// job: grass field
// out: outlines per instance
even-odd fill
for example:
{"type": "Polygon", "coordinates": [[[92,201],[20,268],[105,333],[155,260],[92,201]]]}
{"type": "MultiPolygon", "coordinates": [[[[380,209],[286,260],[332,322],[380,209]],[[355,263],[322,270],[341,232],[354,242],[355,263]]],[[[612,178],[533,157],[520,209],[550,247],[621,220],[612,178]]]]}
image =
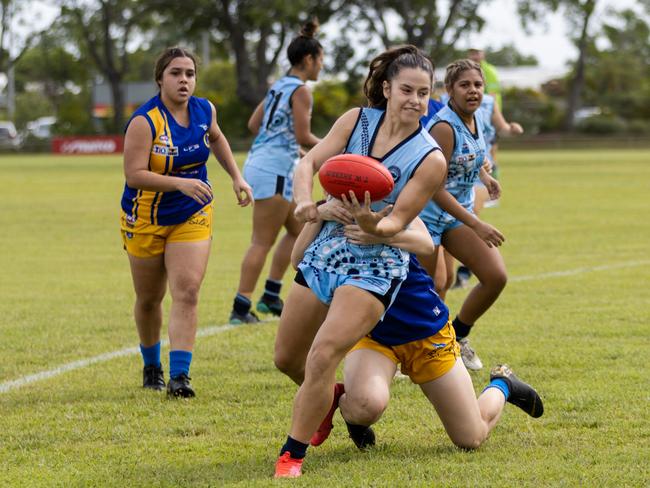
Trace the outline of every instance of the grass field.
{"type": "MultiPolygon", "coordinates": [[[[0,486],[266,486],[278,484],[271,479],[274,461],[287,432],[295,386],[273,368],[272,356],[276,322],[232,328],[209,328],[226,323],[238,277],[240,261],[250,235],[250,209],[237,209],[225,174],[212,162],[211,178],[217,189],[215,239],[200,304],[200,329],[211,334],[198,339],[191,373],[198,397],[191,401],[168,401],[165,396],[142,391],[140,356],[129,353],[20,386],[23,377],[138,345],[131,312],[133,299],[129,270],[118,233],[118,207],[123,181],[119,157],[0,156],[0,415],[0,486]]],[[[390,407],[376,428],[378,446],[370,452],[356,451],[338,414],[331,439],[321,447],[310,451],[298,486],[650,486],[650,191],[650,151],[597,151],[502,152],[501,161],[504,195],[499,208],[485,210],[484,217],[507,235],[503,251],[511,280],[497,303],[481,321],[471,337],[485,364],[508,361],[523,378],[537,386],[545,402],[545,416],[535,421],[510,405],[488,442],[474,453],[453,448],[435,414],[417,387],[406,381],[395,383],[390,407]]],[[[454,313],[467,291],[453,291],[448,298],[454,313]]],[[[477,392],[485,385],[490,368],[473,375],[477,392]]]]}

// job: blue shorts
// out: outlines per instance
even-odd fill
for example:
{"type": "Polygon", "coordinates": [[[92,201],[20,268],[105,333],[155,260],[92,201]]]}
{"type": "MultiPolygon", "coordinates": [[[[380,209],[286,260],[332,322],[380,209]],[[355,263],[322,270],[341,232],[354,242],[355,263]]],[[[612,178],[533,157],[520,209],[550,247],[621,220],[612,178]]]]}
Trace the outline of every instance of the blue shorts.
{"type": "Polygon", "coordinates": [[[463,223],[457,219],[448,214],[449,219],[441,221],[437,221],[436,224],[433,224],[425,222],[425,225],[428,231],[432,238],[434,245],[440,246],[443,233],[461,226],[463,223]]]}
{"type": "Polygon", "coordinates": [[[247,183],[252,187],[254,200],[260,200],[270,198],[277,194],[281,195],[285,199],[290,202],[292,201],[293,178],[293,174],[285,175],[281,175],[276,173],[263,170],[246,164],[243,169],[243,176],[247,183]]]}
{"type": "Polygon", "coordinates": [[[383,304],[385,309],[388,309],[394,300],[401,286],[403,280],[377,277],[368,277],[357,275],[345,275],[327,272],[307,265],[300,266],[294,281],[303,286],[309,287],[319,300],[327,306],[331,304],[336,288],[347,285],[357,287],[366,290],[378,299],[383,304]]]}

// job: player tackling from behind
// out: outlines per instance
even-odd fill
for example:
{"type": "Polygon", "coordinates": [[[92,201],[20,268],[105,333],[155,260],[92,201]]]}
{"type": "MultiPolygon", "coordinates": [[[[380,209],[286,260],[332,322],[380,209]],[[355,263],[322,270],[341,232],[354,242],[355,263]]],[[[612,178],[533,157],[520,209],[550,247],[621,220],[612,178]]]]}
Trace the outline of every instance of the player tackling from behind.
{"type": "MultiPolygon", "coordinates": [[[[308,445],[332,405],[336,368],[347,352],[373,328],[393,299],[408,270],[408,253],[389,244],[361,246],[350,243],[343,234],[343,225],[337,222],[328,222],[305,252],[282,314],[275,347],[296,343],[307,351],[304,379],[295,397],[291,429],[276,464],[275,477],[294,477],[299,475],[308,445]]],[[[312,176],[329,157],[342,153],[350,153],[373,157],[390,170],[395,183],[392,193],[382,201],[370,205],[369,198],[361,205],[351,196],[356,222],[369,234],[390,238],[406,228],[440,187],[445,176],[445,163],[437,145],[420,123],[420,117],[426,113],[433,77],[433,65],[415,46],[403,46],[386,51],[372,60],[364,88],[370,107],[350,110],[338,119],[326,137],[301,160],[296,171],[294,195],[297,204],[296,216],[307,222],[318,221],[318,210],[312,199],[312,176]]]]}

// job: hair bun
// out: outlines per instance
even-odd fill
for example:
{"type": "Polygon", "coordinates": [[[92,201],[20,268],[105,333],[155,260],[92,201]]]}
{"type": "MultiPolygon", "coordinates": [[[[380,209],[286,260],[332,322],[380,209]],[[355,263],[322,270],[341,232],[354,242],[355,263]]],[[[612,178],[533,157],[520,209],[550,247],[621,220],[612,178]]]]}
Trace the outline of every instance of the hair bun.
{"type": "Polygon", "coordinates": [[[320,26],[318,19],[315,16],[304,23],[300,31],[300,36],[309,38],[313,38],[318,31],[320,26]]]}

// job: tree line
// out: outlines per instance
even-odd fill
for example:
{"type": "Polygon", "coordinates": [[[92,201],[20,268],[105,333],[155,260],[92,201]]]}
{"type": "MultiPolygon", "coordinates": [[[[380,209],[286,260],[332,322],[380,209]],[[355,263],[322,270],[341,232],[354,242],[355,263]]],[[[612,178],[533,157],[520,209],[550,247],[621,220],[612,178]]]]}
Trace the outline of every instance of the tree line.
{"type": "MultiPolygon", "coordinates": [[[[41,115],[57,115],[59,133],[121,132],[126,118],[122,82],[150,80],[154,56],[165,46],[180,44],[190,47],[207,61],[200,67],[197,94],[216,102],[224,130],[236,137],[245,135],[246,118],[265,93],[270,80],[280,75],[286,46],[307,17],[317,16],[323,27],[336,26],[339,33],[322,38],[329,59],[327,70],[330,76],[316,86],[314,97],[314,128],[324,130],[345,108],[362,103],[360,87],[368,59],[378,50],[402,43],[416,44],[440,66],[465,54],[455,47],[486,25],[478,6],[491,6],[489,0],[353,0],[347,1],[277,0],[54,0],[59,15],[44,31],[32,32],[27,25],[18,32],[11,32],[11,21],[28,19],[37,0],[0,0],[0,73],[14,72],[16,99],[15,125],[20,126],[41,115]],[[114,108],[112,117],[100,124],[92,120],[91,84],[99,78],[109,85],[114,108]]],[[[650,0],[639,0],[637,10],[598,10],[603,0],[517,0],[519,20],[526,29],[539,25],[550,12],[561,12],[569,20],[570,36],[579,53],[568,69],[566,77],[549,84],[540,91],[513,89],[505,95],[504,113],[523,122],[532,131],[550,131],[575,128],[575,114],[583,106],[599,106],[600,115],[592,118],[590,130],[603,132],[621,130],[650,132],[650,55],[649,30],[650,0]]],[[[488,60],[494,64],[534,64],[536,59],[521,55],[513,45],[487,50],[488,60]]]]}

